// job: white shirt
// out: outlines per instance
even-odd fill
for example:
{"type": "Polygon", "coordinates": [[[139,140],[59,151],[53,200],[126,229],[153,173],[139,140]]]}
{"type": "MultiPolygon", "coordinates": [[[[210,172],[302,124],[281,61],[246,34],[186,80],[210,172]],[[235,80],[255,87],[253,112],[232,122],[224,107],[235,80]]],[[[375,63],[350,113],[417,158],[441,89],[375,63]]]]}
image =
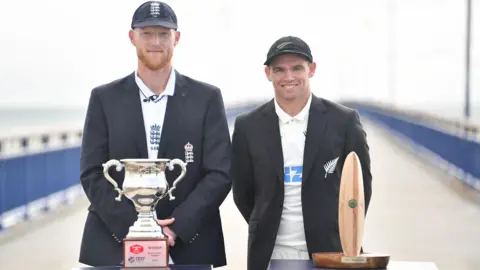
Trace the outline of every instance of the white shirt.
{"type": "MultiPolygon", "coordinates": [[[[157,158],[161,137],[168,98],[168,96],[173,96],[175,89],[175,82],[176,78],[174,69],[172,69],[164,91],[155,99],[145,103],[143,100],[152,96],[155,95],[138,76],[138,71],[135,71],[135,80],[139,88],[145,129],[148,152],[148,158],[153,160],[157,158]]],[[[173,265],[173,261],[169,254],[169,263],[173,265]]],[[[156,212],[153,213],[156,219],[156,212]]]]}
{"type": "Polygon", "coordinates": [[[144,102],[143,100],[152,96],[155,95],[138,76],[138,71],[135,71],[135,79],[140,91],[140,96],[143,114],[147,144],[148,152],[148,158],[153,159],[157,158],[165,114],[168,96],[173,96],[175,89],[175,82],[176,78],[174,69],[172,68],[169,78],[164,91],[154,100],[149,102],[144,102]]]}
{"type": "Polygon", "coordinates": [[[306,105],[299,114],[293,117],[284,112],[275,100],[275,109],[279,119],[279,123],[284,163],[284,199],[283,210],[274,250],[271,258],[286,259],[300,259],[305,258],[307,248],[304,230],[303,217],[301,199],[301,192],[303,168],[303,157],[308,119],[312,96],[311,94],[306,105]],[[285,253],[288,250],[292,251],[288,257],[285,253]]]}

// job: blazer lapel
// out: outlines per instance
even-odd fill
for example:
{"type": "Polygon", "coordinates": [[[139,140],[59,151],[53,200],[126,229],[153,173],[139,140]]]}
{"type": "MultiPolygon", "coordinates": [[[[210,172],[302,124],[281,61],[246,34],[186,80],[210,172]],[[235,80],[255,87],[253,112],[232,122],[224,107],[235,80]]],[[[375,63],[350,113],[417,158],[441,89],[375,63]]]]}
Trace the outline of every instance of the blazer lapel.
{"type": "Polygon", "coordinates": [[[267,149],[268,155],[274,168],[279,180],[283,183],[284,179],[283,180],[284,175],[283,168],[284,165],[283,160],[283,155],[278,118],[278,117],[275,111],[274,99],[267,104],[263,110],[263,124],[260,126],[263,130],[263,139],[267,149]]]}
{"type": "Polygon", "coordinates": [[[184,108],[183,104],[186,99],[187,95],[187,87],[186,82],[183,76],[175,70],[173,70],[176,74],[176,78],[174,95],[168,97],[167,105],[163,125],[161,136],[159,149],[158,154],[158,158],[169,158],[165,157],[167,148],[169,142],[178,132],[177,128],[177,124],[181,122],[182,114],[184,108]]]}
{"type": "Polygon", "coordinates": [[[302,175],[303,182],[307,181],[310,172],[315,159],[317,155],[318,151],[321,146],[326,140],[326,136],[327,120],[324,114],[326,112],[326,108],[321,99],[314,96],[312,96],[312,102],[309,114],[308,121],[305,144],[304,152],[303,171],[303,177],[302,175]]]}
{"type": "Polygon", "coordinates": [[[125,124],[130,125],[133,132],[134,138],[136,145],[140,158],[148,158],[148,153],[144,123],[139,91],[139,89],[135,81],[135,73],[133,73],[127,77],[126,82],[124,86],[125,90],[122,101],[123,103],[123,110],[126,114],[125,119],[125,124]]]}

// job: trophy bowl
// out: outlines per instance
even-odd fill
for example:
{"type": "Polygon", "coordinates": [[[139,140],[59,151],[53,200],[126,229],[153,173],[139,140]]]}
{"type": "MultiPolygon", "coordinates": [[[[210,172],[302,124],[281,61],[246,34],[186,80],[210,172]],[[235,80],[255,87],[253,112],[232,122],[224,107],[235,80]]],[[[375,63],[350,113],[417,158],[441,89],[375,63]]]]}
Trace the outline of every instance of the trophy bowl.
{"type": "Polygon", "coordinates": [[[121,196],[123,195],[133,202],[134,207],[138,213],[138,218],[130,228],[126,237],[123,241],[124,247],[124,266],[139,267],[168,267],[168,239],[164,234],[161,227],[156,221],[155,207],[159,201],[168,195],[170,200],[176,199],[171,193],[176,189],[177,184],[183,179],[186,173],[186,163],[179,159],[120,159],[122,160],[111,159],[103,165],[103,172],[105,177],[113,186],[114,190],[118,192],[118,196],[114,199],[121,202],[121,196]],[[173,170],[175,165],[180,166],[181,172],[170,187],[166,178],[165,169],[173,170]],[[125,174],[121,190],[118,184],[110,175],[109,171],[112,166],[119,172],[124,168],[125,174]]]}

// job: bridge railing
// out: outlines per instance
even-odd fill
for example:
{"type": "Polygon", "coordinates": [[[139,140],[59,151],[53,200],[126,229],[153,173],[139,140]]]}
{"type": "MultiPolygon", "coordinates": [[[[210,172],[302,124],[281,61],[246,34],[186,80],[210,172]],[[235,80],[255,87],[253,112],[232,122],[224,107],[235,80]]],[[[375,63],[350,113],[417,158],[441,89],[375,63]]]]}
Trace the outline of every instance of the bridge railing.
{"type": "Polygon", "coordinates": [[[452,181],[454,187],[459,188],[468,196],[480,202],[480,130],[479,126],[463,121],[458,121],[416,111],[398,109],[384,104],[360,102],[343,102],[344,105],[357,109],[364,118],[369,119],[384,127],[387,130],[400,139],[403,144],[410,147],[417,154],[439,168],[451,175],[453,179],[459,181],[452,181]]]}
{"type": "MultiPolygon", "coordinates": [[[[54,130],[38,132],[17,133],[0,136],[0,230],[10,227],[20,222],[28,220],[38,215],[56,208],[57,206],[72,203],[75,199],[84,194],[79,181],[80,165],[80,147],[82,135],[82,127],[54,130]]],[[[226,110],[227,118],[231,119],[241,112],[252,109],[257,106],[259,102],[246,102],[248,103],[227,106],[226,110]]]]}
{"type": "MultiPolygon", "coordinates": [[[[79,182],[79,169],[80,145],[82,134],[81,126],[76,128],[44,131],[35,133],[13,134],[0,136],[0,230],[12,226],[21,221],[27,220],[38,214],[54,209],[59,205],[71,203],[79,196],[83,196],[83,191],[79,182]]],[[[354,102],[342,102],[343,104],[358,109],[362,116],[378,123],[394,134],[423,157],[459,180],[463,189],[480,201],[480,152],[479,127],[468,123],[446,119],[423,113],[409,110],[401,110],[382,104],[354,102]]],[[[247,103],[234,106],[228,106],[226,110],[227,117],[231,119],[240,113],[255,108],[259,103],[247,103]]]]}

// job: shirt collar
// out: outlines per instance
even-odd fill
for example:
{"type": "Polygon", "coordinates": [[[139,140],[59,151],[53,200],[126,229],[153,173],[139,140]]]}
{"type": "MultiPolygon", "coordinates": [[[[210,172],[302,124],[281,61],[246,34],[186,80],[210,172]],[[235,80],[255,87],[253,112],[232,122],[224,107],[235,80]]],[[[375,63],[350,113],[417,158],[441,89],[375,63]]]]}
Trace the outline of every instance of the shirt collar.
{"type": "Polygon", "coordinates": [[[285,124],[286,123],[292,120],[305,121],[308,115],[310,109],[312,97],[312,94],[310,94],[309,98],[306,104],[302,110],[296,115],[292,117],[293,116],[288,115],[285,111],[283,111],[276,100],[275,99],[274,105],[275,103],[275,110],[277,115],[281,122],[285,124]]]}
{"type": "MultiPolygon", "coordinates": [[[[166,86],[164,90],[157,98],[157,100],[166,95],[169,96],[173,96],[175,91],[175,86],[176,76],[175,71],[172,67],[166,86]]],[[[155,95],[146,85],[143,81],[138,75],[138,70],[135,70],[135,80],[140,90],[141,91],[148,97],[155,95]]]]}

